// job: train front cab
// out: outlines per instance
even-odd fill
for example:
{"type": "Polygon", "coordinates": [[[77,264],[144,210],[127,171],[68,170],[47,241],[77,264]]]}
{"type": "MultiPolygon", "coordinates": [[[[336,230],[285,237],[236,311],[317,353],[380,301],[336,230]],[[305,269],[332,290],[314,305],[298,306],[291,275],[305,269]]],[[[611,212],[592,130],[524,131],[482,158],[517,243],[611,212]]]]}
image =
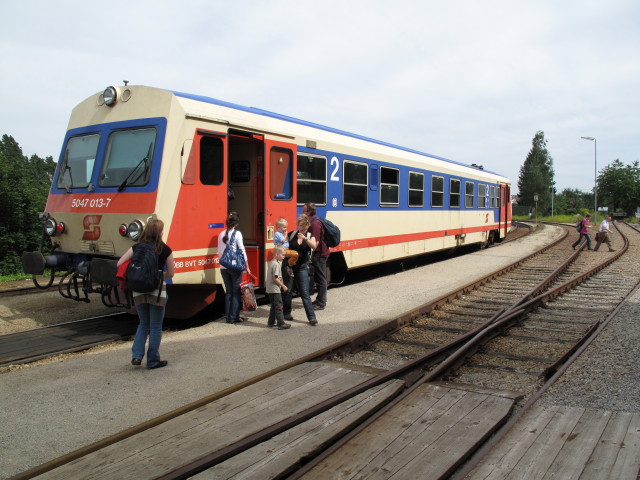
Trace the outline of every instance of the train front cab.
{"type": "Polygon", "coordinates": [[[218,246],[218,236],[224,232],[227,213],[233,211],[238,212],[240,219],[239,229],[242,233],[254,284],[264,286],[265,265],[272,257],[272,245],[277,219],[283,217],[294,227],[296,216],[296,145],[268,138],[259,133],[230,129],[227,133],[198,129],[191,144],[190,153],[182,173],[182,187],[174,213],[170,234],[167,242],[175,252],[177,283],[172,289],[181,297],[180,312],[168,312],[168,316],[184,318],[191,316],[213,301],[223,283],[218,266],[211,253],[218,246]],[[188,252],[194,252],[194,245],[201,246],[197,251],[210,253],[205,257],[201,255],[190,256],[188,252]],[[192,277],[187,282],[181,282],[179,274],[192,277]],[[199,281],[201,287],[193,288],[199,281]],[[194,222],[201,227],[194,229],[194,222]],[[201,274],[201,279],[193,277],[201,274]]]}

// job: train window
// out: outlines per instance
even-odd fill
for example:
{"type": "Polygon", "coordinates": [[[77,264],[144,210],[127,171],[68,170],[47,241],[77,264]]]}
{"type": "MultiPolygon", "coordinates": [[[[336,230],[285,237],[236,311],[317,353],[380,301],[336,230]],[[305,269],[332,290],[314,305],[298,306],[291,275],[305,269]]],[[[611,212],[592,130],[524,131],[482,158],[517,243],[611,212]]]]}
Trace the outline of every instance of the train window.
{"type": "Polygon", "coordinates": [[[215,137],[202,137],[200,144],[200,180],[203,185],[221,185],[223,182],[223,174],[224,170],[223,161],[223,144],[222,139],[215,137]]]}
{"type": "Polygon", "coordinates": [[[399,203],[399,170],[394,168],[380,167],[380,204],[388,206],[397,206],[399,203]]]}
{"type": "Polygon", "coordinates": [[[362,163],[356,163],[352,161],[345,160],[343,164],[343,204],[350,206],[367,206],[367,165],[362,163]]]}
{"type": "Polygon", "coordinates": [[[472,182],[465,182],[465,208],[473,208],[474,206],[474,198],[475,190],[474,183],[472,182]]]}
{"type": "Polygon", "coordinates": [[[490,186],[490,208],[495,208],[497,207],[496,196],[496,187],[494,186],[490,186]]]}
{"type": "Polygon", "coordinates": [[[478,208],[486,208],[487,206],[487,185],[485,184],[479,184],[478,187],[478,208]]]}
{"type": "Polygon", "coordinates": [[[69,138],[60,168],[60,172],[57,185],[60,188],[80,188],[87,187],[91,180],[100,136],[99,134],[90,134],[87,135],[69,138]]]}
{"type": "Polygon", "coordinates": [[[431,207],[444,207],[444,177],[432,175],[431,190],[431,207]]]}
{"type": "Polygon", "coordinates": [[[107,187],[118,187],[122,189],[128,186],[138,186],[146,184],[150,175],[156,136],[156,128],[146,128],[117,131],[110,134],[107,144],[104,164],[100,177],[100,185],[107,187]]]}
{"type": "Polygon", "coordinates": [[[276,200],[290,200],[292,197],[292,179],[293,157],[293,152],[288,149],[273,147],[270,152],[270,176],[269,180],[270,194],[271,199],[276,200]]]}
{"type": "Polygon", "coordinates": [[[450,183],[449,204],[450,208],[460,208],[460,179],[450,179],[450,183]]]}
{"type": "Polygon", "coordinates": [[[424,206],[424,174],[417,172],[409,172],[409,207],[420,207],[424,206]]]}
{"type": "Polygon", "coordinates": [[[298,155],[297,172],[297,182],[298,186],[297,195],[297,203],[301,205],[309,202],[313,202],[317,205],[326,205],[327,185],[327,161],[325,157],[321,157],[302,155],[298,155]]]}

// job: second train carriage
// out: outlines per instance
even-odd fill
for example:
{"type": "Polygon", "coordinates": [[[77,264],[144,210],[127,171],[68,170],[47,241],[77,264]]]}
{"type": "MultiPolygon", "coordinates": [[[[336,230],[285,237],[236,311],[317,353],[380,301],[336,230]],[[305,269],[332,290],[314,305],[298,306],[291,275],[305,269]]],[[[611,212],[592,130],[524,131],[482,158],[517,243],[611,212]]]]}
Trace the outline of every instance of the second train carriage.
{"type": "Polygon", "coordinates": [[[510,184],[507,178],[475,167],[255,108],[244,107],[210,98],[143,86],[111,87],[86,99],[73,110],[43,218],[53,251],[49,253],[31,252],[22,256],[25,272],[38,275],[46,267],[66,272],[72,286],[60,291],[71,299],[88,301],[87,293],[100,292],[110,305],[113,282],[105,280],[104,265],[117,259],[136,241],[149,218],[158,217],[165,221],[165,240],[173,250],[177,269],[169,287],[168,317],[187,318],[212,302],[222,282],[217,262],[217,239],[229,211],[238,211],[251,269],[262,286],[278,217],[285,217],[292,228],[304,202],[316,202],[319,216],[326,216],[342,229],[342,243],[332,250],[329,267],[335,279],[350,269],[463,245],[489,243],[505,237],[511,224],[510,184]]]}

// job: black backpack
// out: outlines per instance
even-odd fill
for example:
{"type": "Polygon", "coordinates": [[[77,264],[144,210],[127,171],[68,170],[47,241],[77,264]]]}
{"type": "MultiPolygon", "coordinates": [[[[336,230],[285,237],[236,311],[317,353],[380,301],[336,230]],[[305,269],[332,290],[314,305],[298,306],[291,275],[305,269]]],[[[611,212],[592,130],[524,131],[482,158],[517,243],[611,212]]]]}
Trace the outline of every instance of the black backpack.
{"type": "Polygon", "coordinates": [[[580,233],[581,233],[582,227],[582,220],[578,222],[576,226],[576,230],[580,233]]]}
{"type": "Polygon", "coordinates": [[[324,228],[324,240],[325,244],[329,247],[337,247],[340,242],[341,233],[339,228],[333,223],[327,219],[320,217],[316,217],[321,223],[324,228]]]}
{"type": "Polygon", "coordinates": [[[159,261],[159,257],[155,250],[155,245],[148,243],[139,243],[133,250],[133,254],[129,265],[127,269],[127,277],[126,284],[129,289],[135,292],[144,293],[148,293],[152,292],[160,287],[163,279],[162,271],[158,268],[159,261]]]}

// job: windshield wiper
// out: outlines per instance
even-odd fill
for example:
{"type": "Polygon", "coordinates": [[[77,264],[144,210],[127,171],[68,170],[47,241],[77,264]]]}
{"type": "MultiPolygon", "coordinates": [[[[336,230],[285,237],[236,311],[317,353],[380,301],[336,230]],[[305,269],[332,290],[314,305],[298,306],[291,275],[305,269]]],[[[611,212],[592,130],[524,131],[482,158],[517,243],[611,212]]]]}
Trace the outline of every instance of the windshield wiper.
{"type": "Polygon", "coordinates": [[[68,163],[68,156],[69,152],[68,148],[66,148],[60,171],[60,175],[62,176],[62,183],[67,193],[71,193],[71,188],[73,185],[72,170],[68,163]],[[65,175],[67,170],[69,171],[69,175],[71,183],[71,185],[68,185],[65,179],[65,175]]]}
{"type": "Polygon", "coordinates": [[[153,142],[151,142],[146,156],[140,160],[140,161],[129,174],[118,188],[118,191],[122,191],[128,184],[129,180],[142,164],[145,164],[144,170],[135,178],[134,182],[138,180],[142,174],[146,174],[149,168],[148,161],[151,153],[153,142]]]}

